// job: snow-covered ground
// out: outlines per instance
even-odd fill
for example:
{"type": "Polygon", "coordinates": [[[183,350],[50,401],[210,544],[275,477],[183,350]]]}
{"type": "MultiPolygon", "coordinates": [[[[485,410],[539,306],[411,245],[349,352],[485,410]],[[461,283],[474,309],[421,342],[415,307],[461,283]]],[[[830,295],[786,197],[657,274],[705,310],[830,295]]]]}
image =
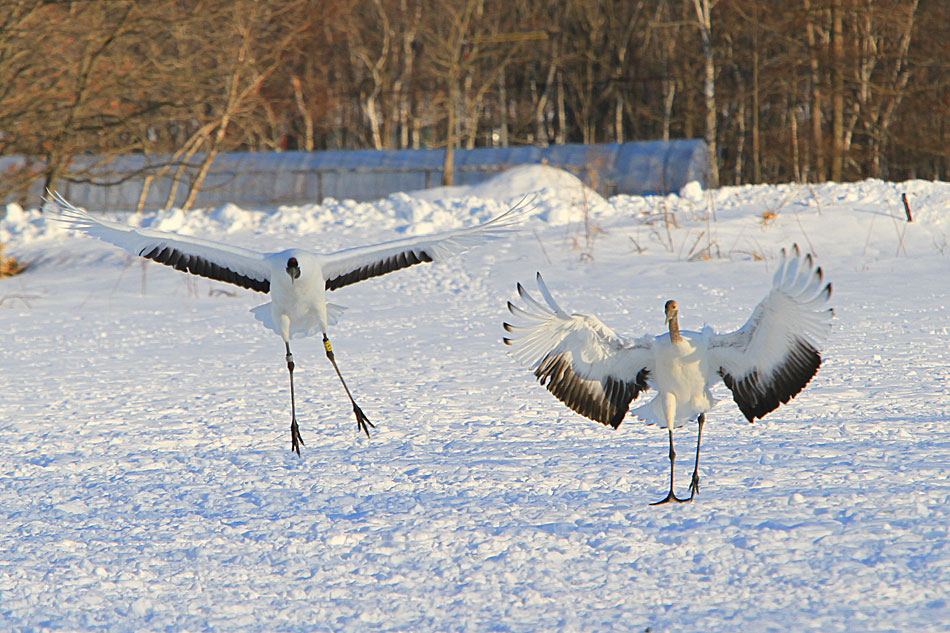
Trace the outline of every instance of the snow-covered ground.
{"type": "MultiPolygon", "coordinates": [[[[289,388],[282,343],[247,311],[266,300],[263,295],[176,272],[47,224],[36,211],[8,207],[0,240],[29,270],[0,282],[0,527],[0,631],[678,631],[948,631],[950,623],[950,184],[925,181],[731,187],[708,192],[689,186],[679,196],[599,198],[559,171],[521,168],[481,187],[397,195],[371,204],[328,200],[322,205],[253,210],[233,207],[123,219],[267,250],[297,245],[324,251],[484,221],[536,190],[533,213],[516,239],[475,249],[445,264],[418,266],[336,291],[331,299],[350,308],[330,335],[346,381],[377,429],[372,438],[362,437],[318,338],[295,343],[297,407],[305,444],[301,459],[289,451],[289,388]],[[595,314],[623,335],[662,332],[664,300],[677,299],[683,328],[736,329],[767,290],[779,247],[795,242],[814,252],[834,286],[835,327],[818,375],[796,399],[750,426],[720,384],[704,431],[701,492],[692,504],[647,505],[667,492],[666,432],[629,420],[614,431],[569,412],[506,354],[501,325],[517,281],[531,282],[538,269],[566,309],[595,314]],[[915,222],[905,222],[901,194],[906,192],[915,222]]],[[[695,446],[695,424],[676,432],[677,452],[689,458],[695,446]]],[[[678,491],[685,492],[692,463],[677,461],[678,491]]]]}

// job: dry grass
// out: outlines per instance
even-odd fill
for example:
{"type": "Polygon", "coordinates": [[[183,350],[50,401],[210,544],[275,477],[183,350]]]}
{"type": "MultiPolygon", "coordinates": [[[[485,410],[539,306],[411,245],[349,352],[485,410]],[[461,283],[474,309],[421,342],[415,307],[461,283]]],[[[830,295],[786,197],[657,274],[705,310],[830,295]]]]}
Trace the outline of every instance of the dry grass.
{"type": "Polygon", "coordinates": [[[11,256],[3,256],[3,244],[0,244],[0,278],[10,277],[18,274],[26,268],[19,263],[17,259],[11,256]]]}
{"type": "Polygon", "coordinates": [[[760,216],[760,221],[763,226],[768,226],[777,218],[781,209],[785,207],[789,199],[789,194],[782,198],[774,208],[766,208],[760,216]]]}

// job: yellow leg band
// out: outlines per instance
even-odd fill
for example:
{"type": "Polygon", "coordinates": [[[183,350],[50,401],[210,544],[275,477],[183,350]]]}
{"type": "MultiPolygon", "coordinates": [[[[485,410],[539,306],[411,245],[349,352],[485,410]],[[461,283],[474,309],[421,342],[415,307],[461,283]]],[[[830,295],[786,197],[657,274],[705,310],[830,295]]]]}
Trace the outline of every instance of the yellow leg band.
{"type": "Polygon", "coordinates": [[[329,339],[325,339],[324,342],[324,346],[327,353],[331,353],[332,351],[332,347],[330,342],[329,339]]]}

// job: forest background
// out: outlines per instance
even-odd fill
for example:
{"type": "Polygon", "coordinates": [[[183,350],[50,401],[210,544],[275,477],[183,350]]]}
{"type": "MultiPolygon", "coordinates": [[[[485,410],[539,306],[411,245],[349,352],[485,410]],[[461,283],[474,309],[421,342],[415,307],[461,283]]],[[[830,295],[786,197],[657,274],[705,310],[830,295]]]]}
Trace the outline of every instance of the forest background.
{"type": "Polygon", "coordinates": [[[855,180],[866,177],[950,179],[950,3],[943,0],[190,0],[0,0],[0,157],[18,157],[1,163],[0,196],[24,196],[31,180],[84,182],[90,161],[78,168],[75,156],[111,157],[140,151],[168,155],[166,169],[190,168],[198,178],[218,152],[240,150],[445,148],[449,168],[453,148],[704,137],[709,146],[716,181],[722,184],[855,180]]]}

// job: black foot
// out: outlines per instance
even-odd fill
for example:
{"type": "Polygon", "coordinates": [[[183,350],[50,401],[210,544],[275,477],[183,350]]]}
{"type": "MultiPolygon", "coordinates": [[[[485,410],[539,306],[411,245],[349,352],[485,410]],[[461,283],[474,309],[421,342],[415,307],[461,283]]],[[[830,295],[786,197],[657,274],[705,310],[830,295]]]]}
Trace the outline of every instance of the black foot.
{"type": "Polygon", "coordinates": [[[692,501],[699,489],[699,479],[698,474],[694,473],[689,487],[690,493],[690,497],[685,501],[692,501]]]}
{"type": "Polygon", "coordinates": [[[680,503],[688,502],[691,499],[681,499],[675,496],[672,489],[671,489],[668,494],[665,498],[657,502],[650,503],[650,505],[659,505],[667,503],[673,501],[680,503]]]}
{"type": "Polygon", "coordinates": [[[299,458],[300,454],[300,446],[305,445],[300,434],[298,425],[296,419],[293,419],[291,426],[292,450],[296,452],[299,458]]]}
{"type": "Polygon", "coordinates": [[[370,437],[369,427],[376,428],[369,420],[367,416],[363,412],[358,405],[354,401],[353,407],[357,420],[358,428],[358,432],[361,431],[365,432],[367,437],[370,437]]]}

